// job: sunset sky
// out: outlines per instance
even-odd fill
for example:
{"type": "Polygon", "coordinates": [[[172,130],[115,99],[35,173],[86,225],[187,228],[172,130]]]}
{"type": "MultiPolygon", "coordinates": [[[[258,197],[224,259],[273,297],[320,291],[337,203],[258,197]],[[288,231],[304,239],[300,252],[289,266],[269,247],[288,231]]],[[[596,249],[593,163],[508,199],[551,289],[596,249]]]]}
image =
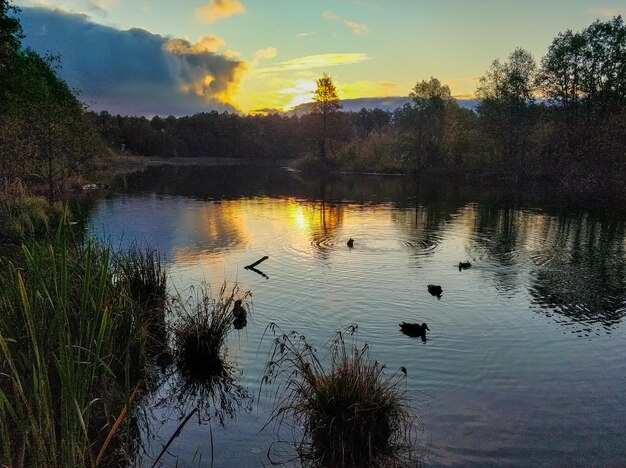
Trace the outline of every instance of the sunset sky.
{"type": "Polygon", "coordinates": [[[47,50],[61,54],[61,75],[96,110],[106,109],[114,113],[153,115],[181,115],[213,110],[250,112],[261,109],[287,109],[310,100],[316,79],[325,71],[331,75],[343,99],[407,95],[415,83],[433,76],[448,84],[455,97],[472,98],[478,79],[496,58],[505,59],[517,46],[529,50],[539,62],[555,35],[567,29],[580,30],[594,21],[626,13],[625,1],[609,0],[347,0],[343,1],[267,0],[22,0],[13,2],[22,9],[20,16],[26,37],[24,44],[44,54],[47,50]]]}

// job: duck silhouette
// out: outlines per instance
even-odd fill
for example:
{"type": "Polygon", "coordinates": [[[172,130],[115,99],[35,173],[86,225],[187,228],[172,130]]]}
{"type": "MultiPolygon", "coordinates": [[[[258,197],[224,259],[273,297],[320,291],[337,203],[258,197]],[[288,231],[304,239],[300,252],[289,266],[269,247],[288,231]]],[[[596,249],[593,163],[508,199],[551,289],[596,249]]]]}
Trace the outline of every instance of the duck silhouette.
{"type": "Polygon", "coordinates": [[[233,325],[235,329],[239,330],[243,328],[247,325],[247,313],[246,309],[242,305],[242,300],[236,300],[234,306],[232,313],[233,315],[233,325]]]}
{"type": "Polygon", "coordinates": [[[422,323],[422,324],[402,322],[399,326],[401,331],[406,335],[412,337],[421,337],[422,341],[426,341],[426,330],[430,331],[426,323],[422,323]]]}
{"type": "Polygon", "coordinates": [[[467,262],[459,262],[458,266],[459,270],[460,271],[464,269],[470,268],[471,267],[471,263],[469,261],[467,262]]]}
{"type": "Polygon", "coordinates": [[[349,248],[353,248],[354,244],[354,240],[351,238],[347,241],[347,245],[349,248]]]}
{"type": "Polygon", "coordinates": [[[442,287],[439,285],[428,284],[427,287],[428,292],[432,295],[438,297],[436,298],[440,299],[443,291],[442,292],[442,287]]]}

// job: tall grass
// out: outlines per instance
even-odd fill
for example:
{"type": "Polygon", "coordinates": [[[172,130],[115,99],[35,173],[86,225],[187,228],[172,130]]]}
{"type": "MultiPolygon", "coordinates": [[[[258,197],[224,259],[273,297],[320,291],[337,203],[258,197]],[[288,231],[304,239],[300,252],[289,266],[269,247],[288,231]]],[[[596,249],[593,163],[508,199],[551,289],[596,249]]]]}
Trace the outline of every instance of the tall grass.
{"type": "Polygon", "coordinates": [[[51,231],[54,232],[62,221],[68,217],[68,213],[64,205],[58,202],[51,205],[43,198],[28,196],[24,193],[18,192],[12,196],[0,195],[0,243],[16,243],[32,236],[45,234],[51,231]]]}
{"type": "Polygon", "coordinates": [[[94,242],[72,243],[61,229],[57,236],[49,242],[30,242],[22,247],[22,255],[19,261],[0,260],[0,464],[15,467],[77,467],[103,465],[112,459],[101,453],[97,464],[98,454],[123,408],[129,409],[130,397],[138,382],[130,370],[133,363],[143,363],[145,334],[141,321],[136,319],[139,308],[127,286],[130,282],[118,280],[126,273],[116,269],[111,250],[94,242]]]}
{"type": "Polygon", "coordinates": [[[275,407],[268,423],[275,422],[279,428],[285,423],[293,423],[303,429],[302,439],[297,443],[298,452],[304,464],[319,467],[364,467],[413,466],[418,464],[414,449],[419,421],[406,396],[404,375],[397,373],[385,375],[385,366],[367,357],[368,345],[358,348],[355,343],[348,345],[344,341],[345,332],[352,336],[358,328],[354,324],[342,332],[338,332],[327,345],[329,350],[329,368],[325,368],[315,349],[307,343],[305,337],[295,332],[284,334],[272,323],[269,328],[280,333],[274,339],[269,361],[266,366],[261,385],[276,384],[275,407]]]}

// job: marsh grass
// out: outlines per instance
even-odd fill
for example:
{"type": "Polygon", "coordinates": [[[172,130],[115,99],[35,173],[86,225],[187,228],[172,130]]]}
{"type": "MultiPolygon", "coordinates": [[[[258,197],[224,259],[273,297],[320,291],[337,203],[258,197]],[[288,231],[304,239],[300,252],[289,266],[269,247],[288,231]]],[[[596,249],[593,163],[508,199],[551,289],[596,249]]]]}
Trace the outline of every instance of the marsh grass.
{"type": "Polygon", "coordinates": [[[184,374],[201,376],[219,372],[224,363],[224,356],[228,334],[232,327],[233,321],[232,309],[237,299],[244,301],[251,296],[249,292],[241,292],[237,285],[228,290],[225,282],[221,287],[216,298],[211,297],[210,288],[205,285],[194,291],[187,300],[178,299],[172,301],[173,315],[179,318],[173,326],[175,352],[179,367],[184,374]]]}
{"type": "Polygon", "coordinates": [[[325,368],[315,349],[307,343],[305,337],[295,332],[285,334],[273,323],[267,327],[275,336],[262,380],[261,386],[275,384],[275,406],[267,425],[275,423],[278,430],[284,424],[292,424],[303,429],[302,439],[297,442],[297,450],[304,464],[322,467],[364,467],[413,466],[420,465],[414,452],[420,419],[407,400],[405,375],[398,372],[386,376],[385,366],[369,358],[367,345],[359,348],[355,342],[346,345],[345,336],[356,336],[357,326],[353,325],[337,333],[327,344],[329,365],[325,368]]]}
{"type": "MultiPolygon", "coordinates": [[[[128,430],[128,417],[120,418],[120,414],[132,416],[134,402],[131,398],[140,378],[140,369],[145,361],[145,333],[142,322],[136,318],[138,307],[127,287],[128,281],[116,281],[124,272],[118,271],[110,249],[95,242],[73,242],[62,228],[50,241],[31,241],[24,245],[19,260],[0,260],[0,464],[15,467],[67,467],[105,465],[113,460],[110,456],[112,449],[99,453],[112,430],[116,439],[128,430]]],[[[111,447],[117,445],[109,439],[111,447]]]]}
{"type": "Polygon", "coordinates": [[[115,254],[116,284],[128,295],[135,305],[135,311],[134,315],[145,336],[147,354],[160,360],[169,354],[165,315],[168,301],[167,282],[167,273],[160,255],[158,251],[148,246],[142,247],[134,243],[126,250],[115,254]]]}
{"type": "Polygon", "coordinates": [[[142,248],[134,244],[128,249],[116,255],[116,261],[122,277],[126,283],[127,292],[133,301],[139,305],[143,312],[149,313],[155,311],[159,313],[164,310],[167,297],[167,275],[162,260],[158,251],[148,246],[142,248]]]}
{"type": "Polygon", "coordinates": [[[32,236],[55,232],[60,223],[68,218],[69,214],[65,206],[59,202],[50,205],[44,198],[26,195],[22,190],[12,194],[6,194],[0,195],[0,243],[16,243],[32,236]]]}

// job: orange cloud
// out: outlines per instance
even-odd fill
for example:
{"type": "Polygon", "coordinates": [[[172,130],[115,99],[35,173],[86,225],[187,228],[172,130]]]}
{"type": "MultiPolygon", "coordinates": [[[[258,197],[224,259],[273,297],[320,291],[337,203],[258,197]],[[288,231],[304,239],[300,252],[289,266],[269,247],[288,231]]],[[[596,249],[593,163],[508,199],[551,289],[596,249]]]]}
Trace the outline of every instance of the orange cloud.
{"type": "Polygon", "coordinates": [[[210,23],[212,23],[235,14],[245,13],[245,7],[237,0],[210,0],[209,4],[198,8],[196,12],[203,21],[210,23]]]}
{"type": "Polygon", "coordinates": [[[165,43],[164,48],[168,52],[180,54],[199,54],[208,52],[213,53],[215,52],[225,45],[225,41],[217,36],[211,35],[203,36],[194,44],[187,40],[178,38],[169,40],[165,43]]]}

